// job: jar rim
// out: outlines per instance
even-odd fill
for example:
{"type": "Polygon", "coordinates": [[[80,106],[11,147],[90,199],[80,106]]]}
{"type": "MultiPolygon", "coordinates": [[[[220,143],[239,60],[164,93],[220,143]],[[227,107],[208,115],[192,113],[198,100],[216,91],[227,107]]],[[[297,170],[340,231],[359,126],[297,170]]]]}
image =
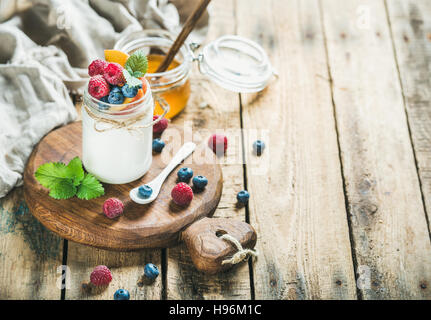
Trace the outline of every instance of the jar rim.
{"type": "Polygon", "coordinates": [[[127,115],[132,114],[141,107],[142,103],[148,101],[152,96],[151,88],[146,78],[144,78],[146,85],[146,91],[144,95],[139,99],[135,101],[124,104],[111,104],[100,100],[90,95],[88,91],[88,82],[85,87],[84,92],[84,104],[94,110],[94,108],[98,112],[103,114],[119,116],[127,114],[127,115]],[[93,105],[98,105],[97,110],[93,105]],[[85,103],[91,100],[91,103],[85,103]],[[120,111],[118,108],[121,106],[120,111]]]}
{"type": "MultiPolygon", "coordinates": [[[[173,44],[175,40],[175,35],[167,30],[157,29],[147,29],[129,33],[123,38],[116,42],[113,49],[123,51],[125,47],[129,52],[132,47],[129,43],[142,43],[146,39],[160,39],[165,40],[170,42],[169,46],[173,44]],[[135,35],[143,35],[143,37],[141,38],[126,42],[128,38],[135,35]],[[152,33],[156,34],[155,36],[151,36],[152,33]]],[[[190,62],[188,58],[189,52],[187,48],[186,43],[181,46],[180,51],[184,57],[183,61],[176,67],[170,70],[165,71],[156,73],[146,73],[145,77],[151,78],[164,77],[184,77],[184,75],[188,73],[189,69],[190,62]]]]}

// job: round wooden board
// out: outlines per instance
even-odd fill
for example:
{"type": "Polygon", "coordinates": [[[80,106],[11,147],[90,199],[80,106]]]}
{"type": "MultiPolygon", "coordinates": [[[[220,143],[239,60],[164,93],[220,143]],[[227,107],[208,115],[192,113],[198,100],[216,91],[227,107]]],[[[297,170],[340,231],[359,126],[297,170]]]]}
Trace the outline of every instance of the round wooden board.
{"type": "Polygon", "coordinates": [[[75,156],[81,156],[81,143],[82,139],[81,122],[76,122],[55,130],[45,136],[35,148],[28,161],[24,175],[24,193],[27,204],[31,212],[43,225],[63,238],[83,244],[105,249],[125,251],[147,248],[161,248],[173,245],[179,241],[181,232],[195,221],[205,216],[211,216],[217,206],[221,196],[223,182],[221,169],[214,156],[205,143],[200,143],[192,156],[185,160],[186,165],[194,170],[194,175],[204,175],[210,181],[203,192],[194,192],[194,199],[188,207],[184,208],[178,206],[172,202],[170,193],[177,181],[176,171],[183,165],[178,166],[166,180],[157,199],[152,203],[145,205],[136,204],[130,199],[129,194],[130,189],[150,181],[157,176],[184,142],[183,129],[172,125],[163,133],[162,139],[167,143],[161,154],[153,154],[152,166],[145,176],[129,184],[116,185],[104,184],[105,192],[104,196],[91,200],[81,200],[76,197],[65,200],[55,200],[48,195],[49,191],[38,183],[34,176],[36,169],[42,164],[48,162],[62,162],[67,163],[75,156]],[[102,213],[102,206],[105,200],[111,197],[116,197],[122,200],[125,206],[123,215],[115,219],[109,219],[102,213]],[[196,156],[200,161],[191,161],[196,156]]]}

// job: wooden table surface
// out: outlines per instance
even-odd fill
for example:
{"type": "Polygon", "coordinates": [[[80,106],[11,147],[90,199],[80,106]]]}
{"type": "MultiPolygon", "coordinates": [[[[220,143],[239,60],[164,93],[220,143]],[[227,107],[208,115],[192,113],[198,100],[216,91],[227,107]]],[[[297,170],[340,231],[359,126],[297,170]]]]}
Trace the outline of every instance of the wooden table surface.
{"type": "Polygon", "coordinates": [[[63,240],[47,230],[31,216],[24,201],[21,187],[16,188],[0,201],[0,299],[110,299],[117,288],[129,289],[133,299],[431,299],[431,248],[429,224],[431,203],[431,2],[426,0],[297,0],[214,0],[212,4],[212,15],[207,42],[225,34],[238,34],[259,42],[265,48],[279,76],[258,94],[234,94],[218,87],[196,72],[192,75],[193,96],[187,108],[174,122],[192,127],[195,134],[207,135],[217,129],[225,129],[230,142],[229,153],[223,164],[224,186],[222,199],[214,216],[250,221],[258,233],[257,248],[261,256],[253,263],[245,263],[226,273],[208,276],[195,271],[184,245],[167,249],[125,253],[103,251],[63,240]],[[114,278],[107,290],[95,292],[82,289],[95,265],[104,264],[111,268],[114,278]],[[151,286],[142,281],[144,265],[150,261],[161,268],[161,275],[151,286]],[[247,208],[236,208],[236,192],[248,189],[252,197],[247,208]],[[252,155],[251,146],[256,137],[264,140],[268,146],[260,159],[252,155]],[[65,289],[61,290],[62,265],[67,266],[65,289]]]}

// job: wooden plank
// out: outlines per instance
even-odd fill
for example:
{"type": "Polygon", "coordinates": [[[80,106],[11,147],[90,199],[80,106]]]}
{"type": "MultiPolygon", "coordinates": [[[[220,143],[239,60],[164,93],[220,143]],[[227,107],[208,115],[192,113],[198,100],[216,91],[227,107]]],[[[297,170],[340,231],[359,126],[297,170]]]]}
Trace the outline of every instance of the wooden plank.
{"type": "Polygon", "coordinates": [[[0,199],[0,299],[61,299],[61,272],[63,241],[40,224],[30,213],[23,199],[22,187],[13,189],[6,197],[0,199]],[[58,274],[56,268],[60,268],[58,274]]]}
{"type": "MultiPolygon", "coordinates": [[[[131,300],[157,300],[163,298],[163,270],[166,269],[162,265],[162,250],[145,250],[133,252],[115,252],[93,248],[78,244],[68,241],[67,265],[69,268],[69,276],[65,278],[68,285],[66,291],[65,298],[70,300],[79,299],[100,300],[108,300],[113,299],[113,295],[116,290],[121,288],[129,290],[131,300]],[[88,286],[90,275],[95,266],[101,264],[108,266],[113,274],[113,279],[109,286],[103,290],[95,290],[88,286]],[[148,282],[144,276],[144,265],[151,262],[158,266],[160,273],[159,277],[153,282],[148,282]]],[[[76,105],[80,120],[80,111],[82,103],[82,99],[77,99],[76,105]]]]}
{"type": "MultiPolygon", "coordinates": [[[[230,129],[225,132],[229,140],[228,157],[223,162],[223,173],[224,183],[222,197],[214,216],[230,218],[241,220],[245,219],[245,208],[236,208],[236,193],[244,188],[243,183],[243,171],[241,161],[232,160],[239,155],[241,159],[241,135],[237,129],[240,128],[239,107],[239,95],[218,87],[196,72],[192,76],[192,96],[185,111],[173,123],[180,123],[185,122],[184,126],[192,129],[196,137],[201,137],[204,141],[217,130],[230,129]],[[201,108],[200,105],[208,104],[207,108],[201,108]]],[[[231,271],[211,276],[205,275],[197,271],[192,264],[191,259],[184,244],[174,248],[168,249],[167,284],[167,299],[246,299],[251,297],[249,270],[248,266],[245,262],[231,271]]],[[[235,13],[232,1],[226,0],[218,0],[211,3],[211,17],[207,41],[211,41],[222,35],[235,33],[235,13]]]]}
{"type": "Polygon", "coordinates": [[[424,200],[429,222],[431,211],[431,95],[431,1],[387,1],[387,6],[400,76],[411,133],[424,200]]]}
{"type": "Polygon", "coordinates": [[[66,289],[66,294],[65,298],[70,300],[81,299],[97,299],[112,300],[115,291],[120,288],[127,289],[130,293],[130,300],[139,300],[162,299],[162,274],[156,279],[154,283],[148,283],[144,276],[144,268],[145,264],[150,262],[156,264],[161,271],[161,250],[145,250],[127,253],[125,252],[115,252],[97,249],[74,243],[69,241],[68,246],[68,255],[67,264],[70,270],[69,277],[65,279],[69,281],[70,287],[66,289]],[[112,273],[113,279],[109,286],[101,290],[92,288],[88,286],[90,275],[94,267],[102,264],[108,266],[112,273]]]}
{"type": "Polygon", "coordinates": [[[263,46],[279,74],[279,78],[271,82],[265,90],[257,94],[241,94],[247,163],[247,183],[250,194],[249,211],[251,224],[256,227],[258,235],[258,248],[260,255],[254,266],[254,284],[257,299],[356,299],[356,290],[337,142],[324,45],[317,1],[276,1],[240,0],[237,7],[238,17],[238,34],[255,40],[263,46]],[[261,157],[252,156],[251,145],[256,138],[248,132],[257,128],[268,146],[261,157]]]}
{"type": "Polygon", "coordinates": [[[365,299],[418,299],[431,297],[431,290],[428,285],[431,279],[431,247],[407,123],[385,8],[383,1],[330,1],[321,1],[325,33],[327,40],[329,63],[333,81],[333,97],[335,105],[344,176],[357,264],[364,272],[363,279],[369,271],[372,279],[368,287],[366,280],[360,290],[361,296],[365,299]]]}

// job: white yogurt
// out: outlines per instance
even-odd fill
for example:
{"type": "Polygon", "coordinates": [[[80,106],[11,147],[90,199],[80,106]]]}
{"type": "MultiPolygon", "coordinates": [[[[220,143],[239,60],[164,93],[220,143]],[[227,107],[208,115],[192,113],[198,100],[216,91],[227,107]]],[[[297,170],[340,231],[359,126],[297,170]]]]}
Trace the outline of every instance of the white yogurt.
{"type": "MultiPolygon", "coordinates": [[[[82,110],[82,149],[83,155],[82,159],[85,169],[103,182],[113,184],[121,184],[131,182],[141,177],[149,170],[152,160],[152,142],[153,138],[152,129],[152,125],[146,128],[132,129],[139,126],[143,126],[152,123],[154,104],[149,87],[147,85],[147,91],[142,102],[136,103],[136,107],[127,114],[114,114],[121,112],[111,111],[98,111],[98,106],[94,99],[85,92],[84,103],[82,110]],[[85,107],[86,105],[92,115],[116,121],[126,121],[140,117],[138,121],[129,126],[129,128],[112,128],[112,123],[105,123],[99,120],[94,120],[87,112],[85,107]],[[102,132],[98,131],[109,129],[102,132]]],[[[116,108],[121,107],[121,105],[116,105],[116,108]]]]}

